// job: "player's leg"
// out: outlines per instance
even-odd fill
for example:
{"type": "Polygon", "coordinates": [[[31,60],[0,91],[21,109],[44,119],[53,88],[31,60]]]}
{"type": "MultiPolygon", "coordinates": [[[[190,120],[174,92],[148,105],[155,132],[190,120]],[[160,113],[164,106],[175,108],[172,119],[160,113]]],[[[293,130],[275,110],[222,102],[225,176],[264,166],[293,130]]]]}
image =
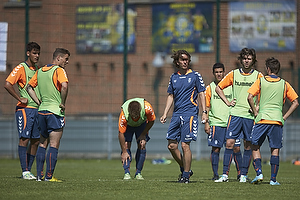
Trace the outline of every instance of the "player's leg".
{"type": "Polygon", "coordinates": [[[36,163],[37,177],[37,181],[40,181],[44,179],[44,171],[43,173],[45,159],[46,157],[46,151],[48,143],[48,139],[41,135],[40,138],[39,144],[36,155],[36,163]]]}
{"type": "Polygon", "coordinates": [[[245,141],[244,139],[244,151],[242,160],[242,164],[241,175],[246,176],[247,176],[249,168],[252,158],[251,143],[250,141],[245,141]]]}
{"type": "Polygon", "coordinates": [[[271,156],[270,160],[271,168],[271,175],[270,184],[273,185],[279,185],[281,184],[277,182],[276,178],[278,173],[279,167],[279,156],[280,148],[282,148],[282,141],[283,135],[282,137],[283,131],[283,127],[279,125],[273,125],[271,129],[270,127],[270,132],[268,133],[269,143],[271,150],[271,156]]]}
{"type": "Polygon", "coordinates": [[[38,113],[37,109],[30,109],[30,116],[28,116],[28,119],[30,119],[30,124],[31,136],[29,146],[27,152],[27,156],[28,170],[31,171],[31,168],[35,159],[36,154],[39,143],[40,133],[38,122],[38,113]]]}
{"type": "Polygon", "coordinates": [[[241,145],[240,144],[241,143],[236,141],[233,152],[233,156],[237,172],[237,180],[240,180],[241,172],[242,156],[240,149],[240,146],[235,146],[237,145],[241,145]],[[238,143],[239,143],[239,144],[236,144],[238,143]]]}
{"type": "Polygon", "coordinates": [[[233,150],[236,139],[240,136],[240,131],[242,127],[241,120],[241,118],[239,117],[234,116],[230,116],[228,122],[228,124],[226,134],[226,147],[224,152],[223,165],[223,175],[217,180],[214,181],[217,182],[228,182],[228,176],[230,168],[230,165],[232,161],[233,155],[233,150]]]}
{"type": "Polygon", "coordinates": [[[61,128],[54,131],[52,131],[49,135],[49,149],[47,153],[46,160],[46,169],[45,180],[50,180],[52,179],[55,168],[57,162],[58,148],[59,150],[60,140],[61,139],[63,132],[63,128],[61,128]]]}
{"type": "Polygon", "coordinates": [[[131,148],[131,144],[133,137],[134,131],[135,131],[133,127],[129,126],[128,125],[125,134],[124,132],[125,142],[126,150],[130,157],[129,161],[128,159],[126,164],[126,162],[123,163],[124,174],[124,178],[122,179],[127,180],[131,179],[130,174],[130,167],[132,159],[131,148]]]}
{"type": "MultiPolygon", "coordinates": [[[[136,160],[136,169],[135,178],[141,180],[143,180],[144,179],[141,174],[141,172],[143,168],[146,157],[146,144],[150,139],[150,138],[147,133],[147,135],[141,140],[137,140],[137,150],[135,158],[136,160]]],[[[141,134],[145,128],[147,123],[146,122],[139,127],[137,127],[135,132],[136,134],[136,139],[140,137],[141,134]]]]}
{"type": "MultiPolygon", "coordinates": [[[[242,118],[242,121],[241,121],[243,128],[242,127],[244,139],[244,148],[243,159],[242,163],[241,176],[247,177],[248,172],[250,164],[252,159],[251,142],[251,136],[252,128],[254,123],[252,119],[242,118]]],[[[245,181],[239,181],[241,182],[245,182],[246,179],[243,180],[245,181]]]]}
{"type": "Polygon", "coordinates": [[[181,144],[183,155],[182,153],[182,158],[184,170],[181,178],[178,183],[189,183],[189,179],[192,173],[191,169],[192,157],[192,153],[190,147],[191,140],[192,141],[196,141],[197,139],[198,125],[198,117],[196,116],[180,116],[180,121],[181,127],[180,125],[181,140],[181,144]]]}
{"type": "Polygon", "coordinates": [[[178,164],[180,167],[182,173],[184,169],[183,167],[183,164],[182,155],[179,149],[178,148],[178,144],[177,140],[168,140],[168,150],[169,150],[171,154],[174,159],[178,164]]]}
{"type": "Polygon", "coordinates": [[[36,156],[37,149],[39,144],[39,140],[41,139],[37,138],[33,138],[35,139],[30,139],[29,148],[28,146],[27,155],[27,160],[28,170],[31,171],[32,166],[36,156]]]}
{"type": "Polygon", "coordinates": [[[170,123],[167,133],[167,137],[166,138],[168,141],[168,145],[167,147],[175,161],[177,162],[180,168],[181,173],[182,173],[184,169],[183,166],[182,155],[179,149],[178,150],[178,145],[181,138],[180,137],[180,119],[179,117],[175,117],[173,116],[170,123]]]}
{"type": "MultiPolygon", "coordinates": [[[[41,133],[44,138],[48,138],[47,137],[49,133],[49,149],[46,156],[46,166],[45,181],[56,182],[61,182],[61,181],[53,177],[53,174],[56,166],[57,160],[58,150],[60,145],[60,141],[63,134],[63,129],[65,125],[65,122],[64,117],[59,116],[47,111],[40,111],[39,118],[39,123],[40,121],[41,122],[40,117],[42,115],[46,116],[43,119],[43,123],[46,124],[46,129],[44,126],[44,131],[42,132],[41,133]]],[[[41,123],[40,124],[42,127],[41,123]]]]}
{"type": "Polygon", "coordinates": [[[141,174],[141,172],[143,168],[146,157],[146,140],[140,140],[138,143],[138,148],[136,154],[136,169],[135,178],[139,180],[144,180],[144,179],[141,174]]]}
{"type": "Polygon", "coordinates": [[[233,153],[233,149],[235,141],[235,139],[227,139],[226,142],[226,147],[224,152],[223,167],[223,176],[224,174],[228,175],[229,173],[230,167],[231,161],[232,163],[233,153]]]}
{"type": "Polygon", "coordinates": [[[27,148],[30,140],[31,134],[31,127],[30,118],[28,119],[27,113],[30,111],[25,109],[26,108],[22,108],[18,109],[17,107],[15,114],[19,136],[18,153],[21,167],[22,171],[22,178],[30,180],[31,179],[35,179],[35,178],[32,174],[31,176],[30,168],[32,168],[28,166],[28,159],[31,157],[28,157],[27,148]]]}
{"type": "Polygon", "coordinates": [[[276,181],[277,173],[278,175],[279,165],[279,152],[280,150],[276,148],[271,148],[271,156],[270,160],[271,170],[271,175],[270,184],[273,185],[278,185],[280,184],[276,181]]]}
{"type": "Polygon", "coordinates": [[[27,159],[27,146],[29,142],[29,138],[25,138],[21,137],[19,140],[18,149],[18,153],[21,167],[22,171],[22,178],[25,179],[29,179],[29,173],[27,159]],[[28,173],[28,177],[27,175],[28,173]]]}
{"type": "Polygon", "coordinates": [[[212,180],[216,180],[219,179],[218,169],[219,163],[219,156],[221,149],[225,143],[225,141],[226,127],[211,126],[211,133],[209,137],[209,146],[212,146],[211,157],[211,162],[213,173],[214,176],[213,176],[212,180]]]}
{"type": "Polygon", "coordinates": [[[260,146],[258,145],[252,145],[251,148],[252,148],[253,160],[253,166],[256,172],[256,176],[251,182],[251,183],[256,184],[262,181],[263,179],[262,169],[261,160],[260,146]]]}
{"type": "Polygon", "coordinates": [[[266,137],[267,133],[268,126],[261,124],[255,124],[253,128],[251,139],[251,146],[253,158],[253,166],[256,172],[256,176],[251,182],[251,183],[256,184],[262,181],[263,179],[262,169],[261,162],[261,157],[260,148],[264,141],[266,137]]]}
{"type": "Polygon", "coordinates": [[[183,153],[183,157],[182,158],[184,170],[182,176],[186,178],[189,178],[190,176],[191,165],[192,159],[192,153],[190,149],[190,142],[182,142],[181,144],[183,153]]]}
{"type": "Polygon", "coordinates": [[[219,178],[218,169],[219,159],[220,149],[222,148],[216,147],[212,147],[211,156],[211,163],[213,172],[213,176],[212,180],[217,180],[219,178]]]}
{"type": "Polygon", "coordinates": [[[37,181],[40,181],[44,179],[44,171],[43,173],[44,168],[44,164],[46,156],[46,150],[48,145],[49,139],[49,134],[47,128],[47,117],[48,116],[41,113],[39,114],[38,115],[38,121],[40,129],[40,139],[39,144],[36,155],[36,161],[37,177],[37,181]]]}

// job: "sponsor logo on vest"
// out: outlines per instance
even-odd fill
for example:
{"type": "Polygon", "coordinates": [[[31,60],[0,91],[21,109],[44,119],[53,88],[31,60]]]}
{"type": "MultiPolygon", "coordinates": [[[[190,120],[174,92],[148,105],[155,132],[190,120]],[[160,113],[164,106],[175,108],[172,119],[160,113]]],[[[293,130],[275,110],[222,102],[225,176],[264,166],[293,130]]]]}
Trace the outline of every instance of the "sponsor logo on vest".
{"type": "MultiPolygon", "coordinates": [[[[213,99],[221,99],[219,96],[219,95],[214,94],[213,97],[213,99]]],[[[232,94],[228,95],[225,95],[227,99],[231,99],[232,98],[232,94]]]]}
{"type": "Polygon", "coordinates": [[[246,86],[250,87],[254,82],[239,82],[235,80],[235,85],[240,86],[246,86]]]}

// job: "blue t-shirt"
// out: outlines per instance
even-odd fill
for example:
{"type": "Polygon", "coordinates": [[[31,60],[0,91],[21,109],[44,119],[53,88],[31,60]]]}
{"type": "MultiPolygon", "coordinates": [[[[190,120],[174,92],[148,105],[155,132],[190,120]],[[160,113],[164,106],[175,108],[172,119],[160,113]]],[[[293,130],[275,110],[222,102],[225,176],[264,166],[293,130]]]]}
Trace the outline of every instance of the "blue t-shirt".
{"type": "Polygon", "coordinates": [[[199,73],[194,71],[190,69],[185,75],[182,75],[178,72],[171,75],[169,84],[167,92],[170,94],[173,94],[174,98],[174,108],[173,115],[192,115],[197,116],[199,111],[198,100],[197,102],[198,95],[200,92],[204,92],[205,90],[205,85],[203,81],[202,77],[199,73]]]}

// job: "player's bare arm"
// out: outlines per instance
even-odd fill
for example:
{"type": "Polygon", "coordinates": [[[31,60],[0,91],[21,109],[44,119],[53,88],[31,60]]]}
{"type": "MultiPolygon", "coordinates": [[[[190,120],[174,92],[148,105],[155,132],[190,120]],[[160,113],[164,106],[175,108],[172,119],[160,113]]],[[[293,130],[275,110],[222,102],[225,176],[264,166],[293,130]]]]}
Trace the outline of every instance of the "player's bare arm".
{"type": "Polygon", "coordinates": [[[23,97],[20,97],[15,90],[13,86],[10,82],[6,81],[4,87],[15,99],[19,101],[23,104],[27,105],[28,101],[28,99],[23,97]]]}
{"type": "Polygon", "coordinates": [[[292,103],[290,107],[286,113],[284,114],[283,119],[286,120],[296,109],[299,105],[298,100],[299,99],[294,99],[296,100],[292,101],[292,103]]]}
{"type": "Polygon", "coordinates": [[[26,88],[27,91],[30,96],[38,106],[39,106],[41,102],[38,98],[32,86],[28,84],[26,88]]]}
{"type": "Polygon", "coordinates": [[[258,114],[258,112],[255,106],[253,98],[255,97],[253,95],[249,93],[248,98],[247,99],[252,111],[253,111],[254,116],[256,117],[258,114]]]}
{"type": "Polygon", "coordinates": [[[124,162],[127,166],[127,160],[130,159],[130,155],[128,154],[126,145],[125,140],[124,134],[120,132],[119,131],[118,139],[119,137],[119,141],[121,148],[122,152],[121,157],[122,164],[124,164],[124,162]]]}
{"type": "Polygon", "coordinates": [[[173,103],[174,98],[173,94],[168,94],[166,105],[164,112],[160,119],[160,121],[163,125],[166,121],[167,115],[173,103]]]}
{"type": "Polygon", "coordinates": [[[61,108],[61,112],[64,112],[65,110],[65,103],[67,98],[68,92],[68,84],[67,82],[63,82],[62,84],[61,93],[61,98],[62,100],[60,105],[58,106],[61,108]]]}
{"type": "Polygon", "coordinates": [[[205,94],[204,92],[200,92],[198,96],[199,98],[203,113],[202,111],[202,121],[200,122],[204,123],[208,121],[208,112],[206,111],[205,100],[205,94]]]}
{"type": "Polygon", "coordinates": [[[227,106],[233,106],[231,107],[235,106],[236,101],[235,97],[231,102],[229,102],[224,93],[222,89],[218,86],[217,86],[215,90],[216,92],[227,106]]]}
{"type": "MultiPolygon", "coordinates": [[[[209,136],[210,132],[210,128],[209,121],[208,119],[205,123],[205,128],[204,126],[205,134],[206,132],[209,136]]],[[[206,107],[207,114],[208,112],[209,114],[210,108],[211,107],[206,107]]]]}

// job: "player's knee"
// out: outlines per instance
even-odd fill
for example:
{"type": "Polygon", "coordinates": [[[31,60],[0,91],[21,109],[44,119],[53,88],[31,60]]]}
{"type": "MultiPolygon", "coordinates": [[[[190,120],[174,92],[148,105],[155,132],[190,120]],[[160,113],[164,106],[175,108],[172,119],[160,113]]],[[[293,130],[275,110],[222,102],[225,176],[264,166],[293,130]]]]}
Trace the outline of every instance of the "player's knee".
{"type": "Polygon", "coordinates": [[[178,147],[178,145],[173,143],[169,143],[168,146],[167,146],[170,151],[173,151],[177,149],[178,147]]]}
{"type": "Polygon", "coordinates": [[[191,143],[182,142],[181,145],[183,151],[189,151],[190,149],[190,145],[189,144],[191,143]]]}

